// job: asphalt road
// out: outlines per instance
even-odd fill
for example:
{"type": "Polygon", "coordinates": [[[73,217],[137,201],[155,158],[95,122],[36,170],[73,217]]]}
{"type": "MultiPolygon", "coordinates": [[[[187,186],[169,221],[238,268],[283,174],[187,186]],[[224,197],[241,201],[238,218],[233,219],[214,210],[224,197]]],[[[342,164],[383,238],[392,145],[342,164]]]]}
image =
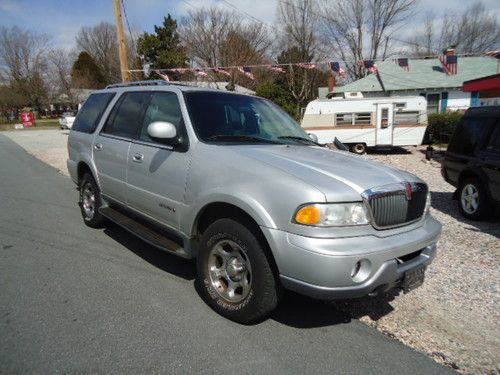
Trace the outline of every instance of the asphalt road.
{"type": "Polygon", "coordinates": [[[340,373],[427,374],[451,372],[423,355],[344,315],[325,303],[290,294],[275,314],[263,323],[251,326],[238,325],[217,315],[202,302],[194,287],[195,268],[193,263],[162,252],[146,244],[119,228],[113,227],[103,230],[93,230],[83,225],[77,205],[77,193],[71,180],[31,156],[5,136],[0,135],[0,373],[235,373],[323,373],[327,374],[340,373]]]}

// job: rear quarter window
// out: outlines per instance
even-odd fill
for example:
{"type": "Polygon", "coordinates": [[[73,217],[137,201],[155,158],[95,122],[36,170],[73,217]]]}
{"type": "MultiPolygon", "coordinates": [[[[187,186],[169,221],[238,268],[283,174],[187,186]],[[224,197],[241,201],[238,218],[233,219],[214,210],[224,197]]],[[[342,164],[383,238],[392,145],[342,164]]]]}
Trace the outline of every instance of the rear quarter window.
{"type": "Polygon", "coordinates": [[[491,126],[495,123],[495,118],[483,117],[466,117],[461,120],[457,126],[454,133],[448,148],[448,151],[464,155],[471,156],[478,150],[483,147],[487,136],[491,130],[491,126]]]}
{"type": "Polygon", "coordinates": [[[90,95],[78,113],[72,128],[72,130],[87,133],[93,133],[95,130],[106,108],[113,97],[114,97],[115,93],[96,93],[90,95]]]}

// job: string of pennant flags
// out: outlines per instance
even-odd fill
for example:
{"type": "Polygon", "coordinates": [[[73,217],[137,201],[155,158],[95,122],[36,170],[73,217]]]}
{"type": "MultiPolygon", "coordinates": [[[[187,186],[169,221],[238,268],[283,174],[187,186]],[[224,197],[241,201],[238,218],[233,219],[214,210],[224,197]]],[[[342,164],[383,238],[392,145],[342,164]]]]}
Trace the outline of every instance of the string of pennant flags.
{"type": "MultiPolygon", "coordinates": [[[[184,68],[186,67],[178,68],[156,69],[153,71],[166,81],[170,81],[169,73],[174,73],[181,74],[189,72],[201,77],[207,77],[210,73],[221,74],[230,77],[234,69],[251,80],[256,80],[253,73],[254,69],[266,69],[276,73],[285,73],[285,67],[294,66],[308,70],[312,70],[324,65],[334,74],[343,79],[346,75],[346,70],[340,66],[340,62],[336,61],[323,61],[321,62],[305,62],[293,63],[271,64],[248,65],[236,66],[214,67],[184,68]]],[[[453,75],[458,73],[458,56],[453,54],[445,54],[437,57],[443,66],[444,71],[449,75],[453,75]]],[[[369,73],[378,75],[379,71],[375,61],[387,61],[385,60],[360,60],[355,63],[361,66],[369,73]]],[[[410,66],[409,57],[392,59],[397,65],[407,72],[410,72],[410,66]]],[[[128,70],[131,72],[143,72],[148,76],[150,73],[149,68],[142,69],[128,70]]]]}

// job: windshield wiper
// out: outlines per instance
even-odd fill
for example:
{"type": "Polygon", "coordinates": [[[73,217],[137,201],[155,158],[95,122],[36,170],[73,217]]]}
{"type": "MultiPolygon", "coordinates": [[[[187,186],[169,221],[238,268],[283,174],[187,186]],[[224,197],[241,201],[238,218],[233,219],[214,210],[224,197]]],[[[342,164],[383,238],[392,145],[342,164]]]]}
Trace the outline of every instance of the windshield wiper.
{"type": "Polygon", "coordinates": [[[312,140],[312,139],[295,136],[279,136],[278,139],[287,139],[301,141],[305,142],[319,146],[324,146],[312,140]]]}
{"type": "Polygon", "coordinates": [[[254,142],[264,143],[277,144],[284,144],[275,140],[246,135],[233,135],[221,134],[219,135],[214,135],[209,137],[204,140],[209,141],[225,141],[230,142],[234,141],[239,142],[237,141],[254,142]]]}

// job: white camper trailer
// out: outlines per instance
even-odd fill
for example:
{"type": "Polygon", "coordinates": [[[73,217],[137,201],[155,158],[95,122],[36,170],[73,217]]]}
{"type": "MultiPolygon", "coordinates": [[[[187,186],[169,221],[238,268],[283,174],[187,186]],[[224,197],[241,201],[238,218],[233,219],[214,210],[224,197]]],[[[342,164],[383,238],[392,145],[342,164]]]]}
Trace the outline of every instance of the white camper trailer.
{"type": "Polygon", "coordinates": [[[338,98],[313,100],[306,107],[302,121],[302,127],[308,132],[317,135],[319,143],[331,143],[336,138],[343,143],[349,146],[350,150],[356,153],[365,153],[366,147],[381,146],[398,146],[421,145],[427,125],[427,106],[426,99],[421,96],[395,97],[365,98],[358,96],[353,99],[352,95],[350,99],[338,98]]]}

